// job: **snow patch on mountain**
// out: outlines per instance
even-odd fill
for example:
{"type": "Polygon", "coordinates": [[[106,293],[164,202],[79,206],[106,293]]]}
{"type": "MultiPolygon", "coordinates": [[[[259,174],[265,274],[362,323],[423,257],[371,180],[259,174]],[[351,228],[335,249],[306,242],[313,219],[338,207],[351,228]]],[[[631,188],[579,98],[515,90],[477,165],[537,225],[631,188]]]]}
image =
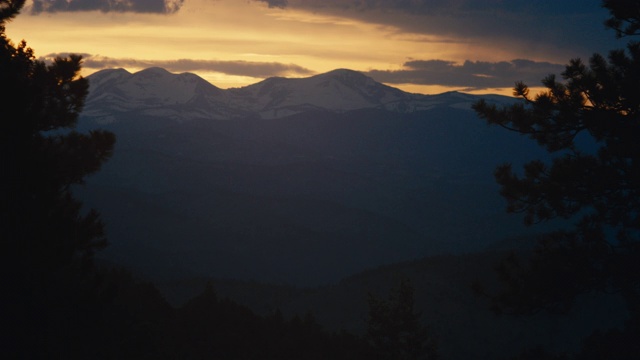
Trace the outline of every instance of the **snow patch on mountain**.
{"type": "MultiPolygon", "coordinates": [[[[94,88],[94,77],[89,77],[91,90],[99,93],[103,96],[117,98],[128,101],[130,107],[137,107],[142,105],[159,106],[182,104],[186,104],[198,95],[214,95],[219,93],[219,89],[197,76],[189,73],[173,74],[163,69],[155,67],[131,74],[121,69],[112,75],[106,74],[99,78],[94,88]]],[[[103,99],[97,95],[88,100],[93,101],[103,99]]]]}
{"type": "Polygon", "coordinates": [[[90,91],[83,115],[92,118],[99,123],[108,123],[115,120],[114,113],[136,112],[144,115],[183,119],[203,117],[220,119],[231,116],[226,105],[225,92],[192,73],[173,74],[163,68],[153,67],[132,74],[123,69],[103,70],[89,76],[90,91]]]}
{"type": "MultiPolygon", "coordinates": [[[[115,121],[117,113],[133,112],[144,115],[185,120],[196,118],[223,119],[254,117],[265,119],[280,118],[312,110],[339,112],[371,108],[403,113],[426,110],[442,106],[468,109],[477,100],[477,96],[453,92],[436,95],[413,94],[382,84],[359,72],[346,69],[339,69],[306,78],[290,78],[274,77],[246,87],[223,90],[218,88],[192,73],[173,74],[162,68],[153,67],[132,74],[123,69],[102,70],[89,76],[90,90],[83,115],[103,124],[115,121]]],[[[495,96],[489,99],[494,102],[509,102],[511,98],[495,96]]]]}
{"type": "Polygon", "coordinates": [[[321,109],[340,112],[373,107],[384,107],[385,104],[407,99],[407,94],[397,89],[378,83],[371,78],[352,70],[340,69],[307,78],[271,78],[250,86],[232,90],[235,100],[243,106],[248,107],[257,112],[264,118],[280,117],[310,109],[321,109]]]}

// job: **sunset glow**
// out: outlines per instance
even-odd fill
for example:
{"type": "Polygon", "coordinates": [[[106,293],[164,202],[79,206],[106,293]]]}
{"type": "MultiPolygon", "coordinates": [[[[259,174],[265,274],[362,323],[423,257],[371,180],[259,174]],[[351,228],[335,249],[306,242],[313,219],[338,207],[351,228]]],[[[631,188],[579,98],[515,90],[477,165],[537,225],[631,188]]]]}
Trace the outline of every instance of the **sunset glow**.
{"type": "Polygon", "coordinates": [[[58,54],[79,53],[85,57],[83,76],[104,68],[121,67],[133,72],[152,66],[164,67],[173,72],[193,72],[222,88],[246,86],[272,76],[303,77],[340,68],[347,68],[364,72],[377,80],[410,92],[433,93],[455,90],[477,93],[500,93],[510,95],[514,81],[540,79],[550,72],[562,69],[562,64],[575,55],[578,49],[566,48],[560,43],[543,44],[531,39],[519,39],[516,34],[498,33],[496,29],[481,35],[462,28],[452,30],[446,27],[447,22],[473,23],[476,19],[464,19],[475,13],[461,13],[459,18],[436,17],[395,8],[359,9],[345,1],[321,3],[301,0],[280,3],[276,1],[186,0],[174,13],[80,11],[33,13],[33,1],[29,2],[21,15],[7,25],[7,35],[15,42],[25,39],[40,58],[58,54]],[[506,63],[511,65],[512,77],[498,80],[493,74],[467,73],[467,65],[498,68],[506,63]],[[523,67],[513,59],[526,59],[534,66],[523,67]],[[430,28],[425,23],[443,22],[430,28]]]}

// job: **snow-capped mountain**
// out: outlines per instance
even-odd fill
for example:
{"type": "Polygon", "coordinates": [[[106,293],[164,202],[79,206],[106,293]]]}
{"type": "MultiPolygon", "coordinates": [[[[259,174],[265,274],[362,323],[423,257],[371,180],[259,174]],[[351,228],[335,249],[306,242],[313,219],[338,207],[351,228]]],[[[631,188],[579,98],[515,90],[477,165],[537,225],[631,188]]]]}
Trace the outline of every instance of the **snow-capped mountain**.
{"type": "MultiPolygon", "coordinates": [[[[311,110],[338,112],[362,109],[380,109],[402,113],[408,113],[442,106],[468,108],[479,97],[455,92],[433,95],[412,94],[377,82],[364,74],[352,70],[340,69],[306,78],[286,78],[274,77],[246,87],[224,90],[216,87],[193,73],[174,74],[160,68],[150,68],[132,74],[122,69],[110,69],[97,72],[89,76],[90,90],[83,116],[88,117],[99,123],[114,122],[118,114],[128,113],[184,120],[200,118],[222,120],[247,117],[267,119],[280,118],[311,110]]],[[[492,101],[512,101],[506,97],[493,97],[492,101]]]]}
{"type": "MultiPolygon", "coordinates": [[[[300,79],[273,78],[242,88],[222,90],[193,74],[173,74],[157,67],[131,74],[123,69],[105,70],[89,76],[90,92],[79,124],[81,131],[99,128],[113,132],[118,140],[113,156],[100,172],[87,181],[83,199],[86,205],[100,210],[108,226],[111,257],[152,272],[165,273],[176,260],[194,273],[300,284],[317,284],[333,281],[366,268],[432,254],[477,250],[498,239],[521,235],[525,231],[502,211],[503,205],[492,176],[495,165],[502,163],[520,164],[531,157],[542,159],[538,145],[497,127],[489,127],[469,107],[482,97],[455,92],[432,95],[411,94],[379,83],[361,73],[343,69],[300,79]]],[[[490,102],[513,102],[513,97],[483,96],[490,102]]]]}
{"type": "Polygon", "coordinates": [[[358,72],[345,69],[340,69],[307,78],[292,79],[284,78],[270,78],[256,84],[230,91],[234,96],[236,102],[248,107],[257,112],[264,118],[276,118],[298,113],[302,111],[316,109],[335,111],[340,112],[373,107],[405,112],[425,99],[421,96],[406,93],[398,89],[381,84],[358,72]]]}
{"type": "Polygon", "coordinates": [[[164,69],[155,67],[143,70],[132,74],[123,69],[108,69],[97,72],[89,76],[90,92],[82,115],[90,118],[99,123],[109,123],[116,120],[118,114],[135,112],[147,115],[178,119],[203,118],[225,119],[241,115],[243,111],[239,111],[234,107],[230,108],[227,104],[225,91],[216,87],[198,76],[190,73],[174,74],[164,69]]]}

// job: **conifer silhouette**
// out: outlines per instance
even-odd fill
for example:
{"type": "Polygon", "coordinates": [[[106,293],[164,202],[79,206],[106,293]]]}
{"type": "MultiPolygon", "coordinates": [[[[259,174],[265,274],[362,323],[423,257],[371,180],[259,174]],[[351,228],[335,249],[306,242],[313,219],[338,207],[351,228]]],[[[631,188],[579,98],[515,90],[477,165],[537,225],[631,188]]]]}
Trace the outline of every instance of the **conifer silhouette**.
{"type": "MultiPolygon", "coordinates": [[[[565,312],[571,308],[577,296],[587,293],[615,293],[624,296],[631,317],[627,331],[637,332],[640,306],[640,141],[640,43],[630,40],[625,50],[612,50],[607,58],[595,53],[586,65],[580,58],[571,60],[562,74],[562,82],[552,74],[542,81],[547,90],[534,96],[530,94],[527,85],[517,82],[513,95],[523,98],[523,102],[501,108],[480,101],[473,106],[478,115],[490,124],[498,125],[529,137],[556,156],[549,164],[537,159],[526,164],[521,172],[514,171],[509,163],[496,168],[495,177],[508,204],[507,211],[522,214],[527,225],[558,218],[573,221],[575,226],[543,236],[531,259],[524,261],[513,254],[499,265],[499,273],[505,287],[492,296],[494,310],[526,315],[542,310],[565,312]]],[[[610,12],[611,18],[605,22],[621,37],[638,35],[640,27],[640,1],[610,0],[601,2],[610,12]]],[[[596,338],[605,339],[594,335],[590,343],[591,348],[597,348],[596,338]]],[[[617,352],[625,350],[619,342],[617,352]]]]}
{"type": "Polygon", "coordinates": [[[16,352],[27,358],[46,357],[54,352],[64,357],[88,355],[82,340],[92,336],[81,327],[88,321],[81,314],[96,295],[91,285],[94,281],[91,269],[94,252],[106,245],[104,228],[96,210],[83,211],[81,202],[74,198],[71,187],[82,183],[86,176],[99,170],[101,165],[110,157],[115,141],[114,135],[103,130],[83,134],[73,131],[88,91],[88,81],[79,76],[81,57],[76,55],[55,59],[50,65],[36,59],[33,50],[23,41],[16,45],[6,37],[5,25],[18,14],[24,4],[24,0],[1,0],[0,5],[0,74],[2,121],[0,140],[1,193],[0,226],[2,245],[2,297],[3,327],[6,335],[2,352],[16,352]],[[66,339],[75,337],[78,345],[72,347],[66,339]]]}

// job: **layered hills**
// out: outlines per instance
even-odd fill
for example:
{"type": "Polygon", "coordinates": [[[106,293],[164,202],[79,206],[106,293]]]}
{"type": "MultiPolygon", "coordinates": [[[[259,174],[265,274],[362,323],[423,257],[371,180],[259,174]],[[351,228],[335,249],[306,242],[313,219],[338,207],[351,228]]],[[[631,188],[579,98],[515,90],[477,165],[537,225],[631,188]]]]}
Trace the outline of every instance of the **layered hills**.
{"type": "MultiPolygon", "coordinates": [[[[517,217],[507,216],[492,175],[495,166],[506,161],[516,163],[545,155],[533,143],[501,129],[488,127],[469,107],[481,97],[454,92],[435,95],[412,94],[378,83],[361,73],[343,69],[302,79],[273,78],[242,88],[221,90],[193,74],[173,74],[157,67],[132,74],[122,69],[104,70],[89,76],[90,92],[80,123],[81,130],[99,127],[113,131],[118,139],[113,159],[79,191],[87,204],[100,210],[107,225],[111,245],[103,255],[134,267],[148,275],[160,277],[194,274],[302,285],[327,284],[367,268],[439,254],[479,251],[497,241],[538,231],[524,228],[517,217]]],[[[483,96],[488,102],[511,103],[515,99],[499,96],[483,96]]]]}
{"type": "MultiPolygon", "coordinates": [[[[224,120],[253,117],[266,119],[281,118],[309,111],[324,111],[341,112],[366,109],[382,109],[400,113],[408,113],[431,109],[442,105],[468,107],[477,98],[463,93],[450,93],[433,96],[407,93],[395,88],[377,82],[363,74],[352,70],[340,69],[306,78],[270,78],[249,86],[224,90],[216,87],[196,75],[189,73],[173,74],[161,68],[149,68],[133,74],[123,69],[106,69],[90,75],[91,89],[84,115],[100,123],[107,123],[116,119],[119,114],[134,112],[146,115],[170,117],[183,120],[196,118],[224,120]]],[[[511,102],[510,98],[495,96],[485,96],[495,102],[511,102]]]]}
{"type": "Polygon", "coordinates": [[[383,297],[401,278],[409,278],[415,287],[416,306],[440,344],[441,357],[453,359],[514,357],[521,349],[540,345],[563,352],[580,347],[580,338],[597,328],[619,326],[624,314],[604,311],[611,305],[596,296],[580,299],[577,308],[565,317],[541,315],[525,319],[495,318],[486,300],[473,295],[470,283],[477,279],[495,287],[493,268],[509,249],[528,250],[536,234],[559,225],[525,228],[517,215],[508,215],[493,176],[494,167],[505,162],[519,164],[548,155],[533,142],[500,128],[489,127],[470,108],[480,98],[496,104],[511,104],[517,99],[493,95],[477,96],[455,92],[432,95],[412,94],[381,84],[360,73],[343,69],[302,79],[272,78],[243,88],[220,89],[193,74],[174,74],[156,67],[131,74],[123,69],[104,70],[90,76],[90,93],[79,124],[80,130],[103,128],[114,132],[118,139],[113,157],[85,186],[75,189],[88,206],[98,209],[106,222],[110,246],[99,255],[103,260],[121,265],[156,283],[167,299],[177,306],[196,295],[211,279],[220,297],[228,297],[266,316],[279,309],[287,316],[311,312],[327,330],[364,333],[368,293],[383,297]]]}

